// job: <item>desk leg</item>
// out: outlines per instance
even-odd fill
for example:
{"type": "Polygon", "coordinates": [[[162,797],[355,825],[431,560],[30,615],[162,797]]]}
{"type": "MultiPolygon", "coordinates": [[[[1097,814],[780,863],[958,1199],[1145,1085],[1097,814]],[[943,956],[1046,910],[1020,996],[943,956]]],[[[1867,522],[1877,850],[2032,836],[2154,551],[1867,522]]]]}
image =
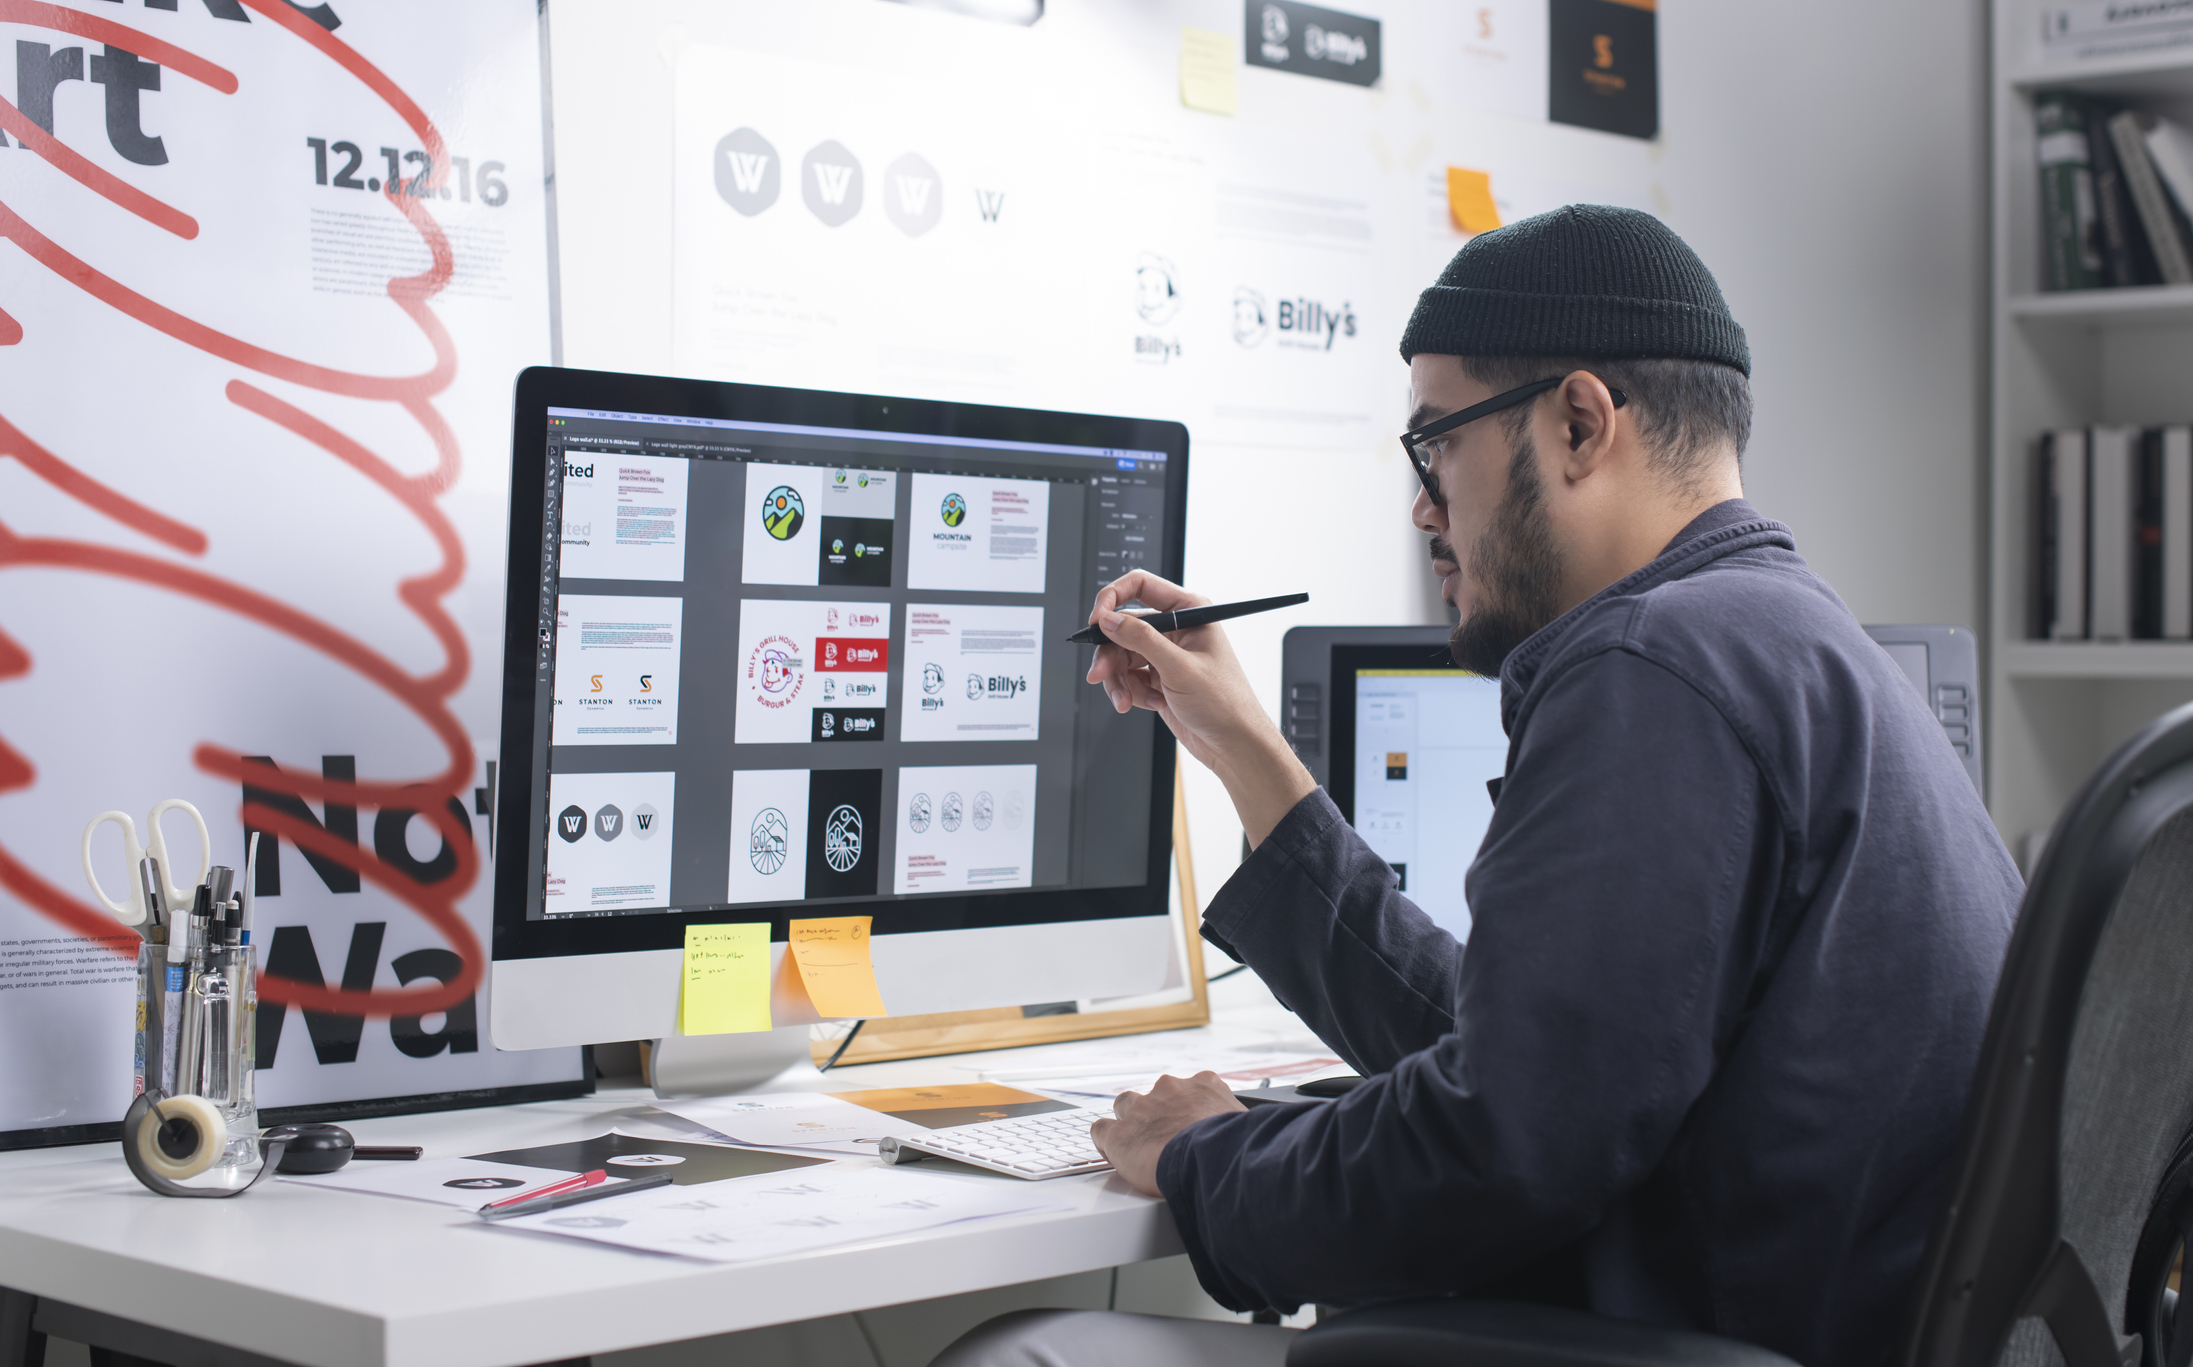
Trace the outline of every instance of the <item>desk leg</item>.
{"type": "Polygon", "coordinates": [[[26,1293],[0,1287],[0,1367],[43,1367],[47,1336],[33,1326],[36,1298],[26,1293]]]}

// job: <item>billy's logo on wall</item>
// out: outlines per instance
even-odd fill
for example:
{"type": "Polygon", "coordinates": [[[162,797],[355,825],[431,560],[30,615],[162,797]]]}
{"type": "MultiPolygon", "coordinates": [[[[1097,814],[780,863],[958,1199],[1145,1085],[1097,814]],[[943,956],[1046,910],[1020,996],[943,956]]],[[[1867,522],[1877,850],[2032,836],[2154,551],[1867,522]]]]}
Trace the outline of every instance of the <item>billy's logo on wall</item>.
{"type": "Polygon", "coordinates": [[[1362,86],[1376,85],[1381,71],[1381,21],[1290,0],[1245,0],[1245,58],[1249,64],[1362,86]]]}
{"type": "Polygon", "coordinates": [[[1254,348],[1275,334],[1281,347],[1330,352],[1340,340],[1356,337],[1359,323],[1349,301],[1343,300],[1336,306],[1308,297],[1281,298],[1270,302],[1262,292],[1245,286],[1236,290],[1232,333],[1236,342],[1244,348],[1254,348]]]}

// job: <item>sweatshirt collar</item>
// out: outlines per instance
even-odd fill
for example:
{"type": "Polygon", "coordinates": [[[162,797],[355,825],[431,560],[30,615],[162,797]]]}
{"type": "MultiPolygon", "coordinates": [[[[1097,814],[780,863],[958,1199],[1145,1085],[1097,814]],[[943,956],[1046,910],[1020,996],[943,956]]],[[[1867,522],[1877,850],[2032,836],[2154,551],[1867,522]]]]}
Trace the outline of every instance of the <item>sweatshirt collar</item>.
{"type": "Polygon", "coordinates": [[[1513,711],[1530,688],[1546,658],[1581,618],[1606,600],[1636,594],[1691,573],[1724,556],[1759,545],[1775,545],[1794,551],[1794,536],[1785,525],[1763,517],[1746,499],[1734,498],[1705,509],[1681,529],[1655,559],[1569,610],[1520,644],[1508,657],[1501,670],[1504,721],[1511,720],[1513,711]]]}

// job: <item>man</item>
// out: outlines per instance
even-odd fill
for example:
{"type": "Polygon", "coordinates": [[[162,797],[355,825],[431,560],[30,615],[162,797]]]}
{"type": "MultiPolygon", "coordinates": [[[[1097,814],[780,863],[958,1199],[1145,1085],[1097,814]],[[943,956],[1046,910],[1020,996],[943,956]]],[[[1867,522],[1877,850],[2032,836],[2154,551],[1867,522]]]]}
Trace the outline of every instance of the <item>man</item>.
{"type": "MultiPolygon", "coordinates": [[[[1465,882],[1474,924],[1467,952],[1393,889],[1395,881],[1293,758],[1214,627],[1164,636],[1117,610],[1133,598],[1160,610],[1202,601],[1151,575],[1130,575],[1100,593],[1093,616],[1114,639],[1089,671],[1117,707],[1150,707],[1227,786],[1255,850],[1206,911],[1204,934],[1242,960],[1370,1081],[1331,1105],[1244,1110],[1210,1074],[1123,1096],[1093,1136],[1127,1183],[1167,1199],[1204,1287],[1234,1311],[1467,1294],[1543,1300],[1738,1337],[1820,1367],[1882,1363],[1903,1328],[1913,1277],[1948,1182],[1963,1107],[2021,883],[1959,761],[1907,680],[1796,553],[1791,534],[1742,500],[1738,464],[1749,430],[1748,349],[1711,276],[1680,238],[1640,212],[1574,205],[1473,239],[1421,299],[1402,340],[1416,405],[1406,443],[1424,486],[1411,512],[1460,621],[1452,640],[1458,664],[1500,677],[1510,751],[1490,826],[1465,882]]],[[[939,1363],[1279,1363],[1286,1330],[1042,1311],[980,1328],[939,1363]]]]}

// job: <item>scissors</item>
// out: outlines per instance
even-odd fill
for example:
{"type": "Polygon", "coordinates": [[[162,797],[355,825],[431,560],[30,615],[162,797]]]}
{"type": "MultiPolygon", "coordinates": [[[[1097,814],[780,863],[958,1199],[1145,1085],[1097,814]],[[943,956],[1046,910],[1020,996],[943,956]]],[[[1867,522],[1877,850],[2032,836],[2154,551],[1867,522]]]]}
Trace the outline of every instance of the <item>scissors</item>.
{"type": "Polygon", "coordinates": [[[92,841],[95,831],[104,823],[113,822],[121,828],[125,863],[125,888],[137,888],[140,862],[148,853],[158,864],[162,898],[166,907],[188,909],[195,886],[204,880],[210,865],[210,837],[201,813],[186,799],[170,799],[154,805],[147,817],[148,842],[140,845],[137,828],[127,814],[116,809],[101,813],[87,824],[82,839],[82,859],[85,875],[99,901],[124,925],[138,927],[146,921],[147,911],[141,894],[118,901],[106,894],[93,868],[92,841]],[[172,862],[160,823],[162,815],[172,809],[186,812],[195,826],[201,846],[195,872],[188,882],[178,884],[174,878],[177,866],[172,862]]]}

